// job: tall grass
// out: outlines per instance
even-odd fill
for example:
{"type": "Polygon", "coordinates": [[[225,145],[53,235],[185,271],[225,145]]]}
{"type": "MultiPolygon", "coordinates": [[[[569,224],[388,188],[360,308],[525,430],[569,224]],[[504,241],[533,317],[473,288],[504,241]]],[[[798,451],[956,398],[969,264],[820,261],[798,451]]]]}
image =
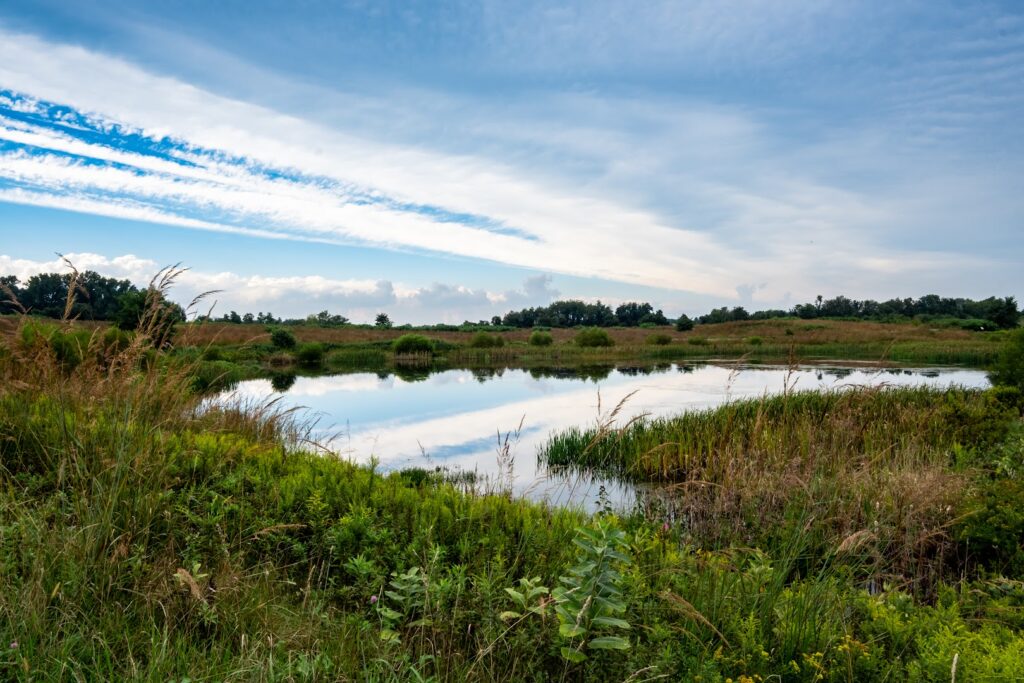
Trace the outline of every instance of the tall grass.
{"type": "MultiPolygon", "coordinates": [[[[311,442],[311,426],[277,403],[205,404],[194,379],[203,357],[154,351],[145,326],[126,344],[103,344],[103,330],[84,338],[51,334],[22,335],[28,320],[4,336],[0,353],[0,680],[378,681],[649,680],[909,681],[943,680],[956,656],[959,681],[1010,680],[1024,675],[1020,572],[998,580],[927,550],[920,561],[959,567],[961,575],[941,574],[927,602],[898,587],[900,548],[854,534],[823,550],[815,521],[841,513],[812,504],[846,489],[868,490],[855,479],[862,470],[878,474],[862,515],[877,503],[902,514],[877,514],[868,530],[879,538],[910,538],[935,511],[918,514],[925,490],[948,494],[950,476],[971,491],[985,478],[970,478],[978,462],[993,463],[987,474],[1006,491],[1024,462],[1017,440],[1004,439],[985,457],[971,455],[999,441],[1002,431],[974,394],[924,395],[876,394],[870,407],[839,409],[837,414],[864,415],[924,435],[886,440],[886,431],[827,417],[847,398],[790,396],[791,406],[737,407],[729,420],[708,415],[699,458],[634,459],[674,483],[739,483],[808,491],[804,504],[790,504],[772,529],[738,527],[753,543],[697,544],[697,526],[681,512],[655,508],[599,518],[498,495],[477,495],[439,476],[382,475],[375,466],[357,466],[311,442]],[[742,443],[758,449],[766,477],[739,462],[742,443]],[[608,603],[573,603],[573,581],[608,603]],[[620,561],[604,566],[591,561],[611,549],[620,561]],[[806,433],[813,416],[829,435],[806,433]],[[529,603],[513,599],[523,585],[531,587],[529,603]],[[901,462],[924,469],[919,482],[901,462]],[[903,485],[886,487],[885,468],[903,485]],[[933,440],[948,452],[945,468],[933,440]],[[714,429],[734,436],[714,442],[714,429]]],[[[1003,494],[984,504],[972,542],[986,538],[1013,550],[1013,517],[1003,494]]],[[[643,457],[642,428],[637,423],[632,443],[643,457]]]]}
{"type": "Polygon", "coordinates": [[[974,451],[991,449],[1007,436],[1015,411],[983,392],[963,389],[897,388],[866,388],[825,392],[801,392],[733,402],[717,408],[653,420],[639,419],[617,427],[610,418],[588,429],[570,428],[551,437],[538,456],[550,466],[599,472],[639,482],[664,482],[657,495],[696,543],[716,548],[737,544],[773,545],[777,530],[792,527],[794,516],[810,515],[805,534],[823,558],[831,546],[872,559],[876,576],[891,575],[920,587],[932,586],[943,574],[946,556],[955,547],[949,530],[962,511],[958,503],[972,476],[963,466],[974,451]]]}

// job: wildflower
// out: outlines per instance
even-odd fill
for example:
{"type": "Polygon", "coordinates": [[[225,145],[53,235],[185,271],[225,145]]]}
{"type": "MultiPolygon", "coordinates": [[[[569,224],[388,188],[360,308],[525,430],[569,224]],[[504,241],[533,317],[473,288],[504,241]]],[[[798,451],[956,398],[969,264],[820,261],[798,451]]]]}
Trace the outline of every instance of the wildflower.
{"type": "Polygon", "coordinates": [[[667,533],[670,529],[670,525],[668,521],[665,521],[662,528],[662,531],[667,533]]]}
{"type": "Polygon", "coordinates": [[[378,601],[378,596],[373,594],[370,598],[370,604],[376,604],[378,601]]]}
{"type": "Polygon", "coordinates": [[[9,645],[9,649],[13,650],[18,649],[19,645],[19,644],[17,640],[12,640],[9,645]]]}

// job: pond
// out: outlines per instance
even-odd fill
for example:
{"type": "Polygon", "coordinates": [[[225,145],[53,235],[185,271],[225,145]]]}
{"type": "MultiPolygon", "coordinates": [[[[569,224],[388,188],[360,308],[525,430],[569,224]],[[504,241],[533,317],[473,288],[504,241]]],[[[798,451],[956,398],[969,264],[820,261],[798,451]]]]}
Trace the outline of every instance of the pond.
{"type": "Polygon", "coordinates": [[[225,396],[248,400],[278,399],[283,406],[301,406],[319,419],[316,435],[341,454],[357,462],[376,461],[381,470],[416,468],[474,474],[477,487],[506,490],[557,505],[580,505],[591,511],[597,504],[629,505],[636,491],[628,485],[578,474],[564,475],[547,471],[536,459],[537,450],[553,432],[571,426],[585,426],[608,414],[625,399],[617,420],[622,421],[642,413],[659,416],[716,406],[730,400],[782,392],[786,386],[799,390],[833,388],[858,385],[987,387],[988,383],[983,370],[928,368],[908,369],[823,366],[782,367],[703,364],[664,364],[652,367],[469,370],[463,369],[365,372],[313,377],[289,377],[243,382],[225,396]]]}

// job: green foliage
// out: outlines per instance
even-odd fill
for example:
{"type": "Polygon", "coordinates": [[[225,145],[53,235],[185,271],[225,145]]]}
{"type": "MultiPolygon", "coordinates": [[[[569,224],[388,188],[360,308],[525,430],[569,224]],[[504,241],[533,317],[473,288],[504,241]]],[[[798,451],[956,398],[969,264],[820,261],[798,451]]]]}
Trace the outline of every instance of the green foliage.
{"type": "Polygon", "coordinates": [[[1011,332],[1003,349],[999,355],[989,374],[990,381],[995,385],[1015,387],[1024,391],[1024,328],[1011,332]]]}
{"type": "Polygon", "coordinates": [[[577,564],[569,569],[567,575],[560,577],[560,585],[552,591],[559,624],[559,636],[568,643],[560,649],[562,656],[570,662],[579,663],[587,658],[585,650],[624,650],[629,648],[629,641],[616,633],[630,629],[630,624],[622,618],[627,606],[621,587],[623,580],[620,570],[631,563],[625,533],[606,518],[599,518],[595,528],[580,527],[573,542],[581,551],[577,564]]]}
{"type": "Polygon", "coordinates": [[[299,363],[306,365],[318,365],[322,364],[325,354],[325,349],[323,345],[318,343],[307,343],[299,346],[296,352],[296,357],[299,363]]]}
{"type": "Polygon", "coordinates": [[[272,345],[276,348],[286,350],[294,349],[297,344],[297,341],[293,333],[289,330],[282,328],[273,328],[270,333],[272,345]]]}
{"type": "Polygon", "coordinates": [[[577,346],[586,348],[599,347],[610,347],[614,345],[614,342],[605,330],[598,328],[587,328],[578,332],[575,338],[575,342],[577,346]]]}
{"type": "Polygon", "coordinates": [[[683,332],[692,330],[694,326],[694,322],[686,314],[682,314],[675,322],[675,329],[680,332],[683,332]]]}
{"type": "Polygon", "coordinates": [[[434,343],[430,338],[417,334],[406,334],[399,337],[394,341],[392,346],[394,353],[399,355],[433,353],[434,347],[434,343]]]}
{"type": "Polygon", "coordinates": [[[661,333],[649,335],[644,342],[648,345],[652,345],[661,346],[668,345],[672,342],[672,338],[670,335],[661,333]]]}
{"type": "Polygon", "coordinates": [[[543,347],[550,346],[554,343],[554,339],[550,332],[540,330],[536,330],[531,333],[527,343],[531,346],[536,346],[543,347]]]}
{"type": "Polygon", "coordinates": [[[375,319],[375,327],[382,329],[388,329],[392,327],[392,322],[389,316],[385,313],[379,313],[375,319]]]}
{"type": "Polygon", "coordinates": [[[470,348],[499,348],[505,346],[505,339],[500,335],[494,335],[481,331],[473,335],[468,344],[470,348]]]}
{"type": "Polygon", "coordinates": [[[747,343],[752,346],[760,346],[765,342],[760,336],[755,336],[748,339],[747,343]]]}
{"type": "Polygon", "coordinates": [[[711,343],[707,338],[698,336],[693,336],[688,339],[688,344],[695,346],[707,346],[711,343]]]}

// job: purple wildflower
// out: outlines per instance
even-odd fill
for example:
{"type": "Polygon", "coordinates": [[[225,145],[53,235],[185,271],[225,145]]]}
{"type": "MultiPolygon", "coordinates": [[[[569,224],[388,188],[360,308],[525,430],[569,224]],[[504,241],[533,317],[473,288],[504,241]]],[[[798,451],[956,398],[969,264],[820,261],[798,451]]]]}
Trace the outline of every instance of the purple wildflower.
{"type": "Polygon", "coordinates": [[[9,649],[13,650],[18,649],[19,645],[18,640],[13,640],[15,641],[11,641],[9,645],[9,649]]]}
{"type": "Polygon", "coordinates": [[[378,596],[376,595],[372,595],[370,598],[370,603],[373,604],[377,603],[378,601],[378,596]]]}

